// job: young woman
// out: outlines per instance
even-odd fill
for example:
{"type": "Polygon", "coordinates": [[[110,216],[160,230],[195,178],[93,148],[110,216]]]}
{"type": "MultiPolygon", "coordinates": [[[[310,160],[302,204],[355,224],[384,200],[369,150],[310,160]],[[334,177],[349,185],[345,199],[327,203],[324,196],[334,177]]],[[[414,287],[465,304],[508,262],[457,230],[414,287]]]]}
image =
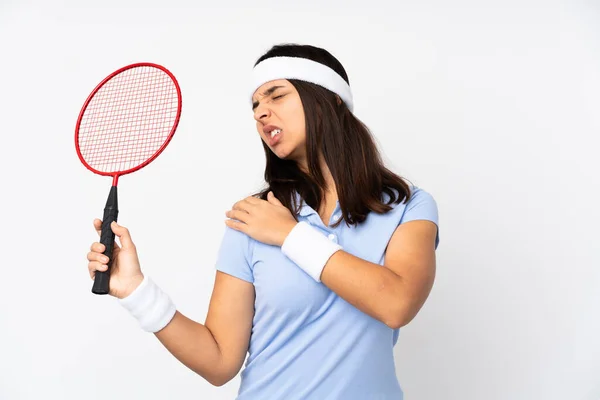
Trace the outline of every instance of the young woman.
{"type": "MultiPolygon", "coordinates": [[[[409,184],[384,166],[368,128],[353,115],[353,99],[347,74],[338,60],[324,49],[311,46],[286,44],[273,47],[255,63],[249,96],[257,129],[266,153],[265,189],[234,204],[227,214],[225,231],[218,254],[215,283],[205,324],[193,321],[178,312],[167,294],[142,273],[134,244],[127,229],[113,222],[112,228],[123,246],[115,249],[110,293],[181,362],[214,385],[224,385],[238,374],[248,353],[237,400],[341,399],[346,400],[403,399],[403,392],[396,377],[393,352],[400,328],[412,320],[423,305],[433,285],[435,270],[435,251],[439,242],[437,205],[430,193],[409,184]]],[[[90,276],[107,268],[102,245],[94,242],[88,255],[90,276]]],[[[99,232],[102,223],[97,218],[93,224],[99,232]]]]}

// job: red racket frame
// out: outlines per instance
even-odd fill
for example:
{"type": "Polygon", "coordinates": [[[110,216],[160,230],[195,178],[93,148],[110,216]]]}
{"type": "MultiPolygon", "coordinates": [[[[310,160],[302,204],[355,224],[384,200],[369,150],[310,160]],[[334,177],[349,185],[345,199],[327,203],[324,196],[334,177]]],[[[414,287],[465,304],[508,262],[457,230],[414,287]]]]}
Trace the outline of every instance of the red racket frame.
{"type": "Polygon", "coordinates": [[[86,168],[95,173],[104,176],[113,176],[112,186],[117,186],[119,176],[128,174],[137,171],[150,163],[166,148],[173,136],[178,126],[181,114],[182,102],[181,90],[178,82],[174,75],[169,70],[162,66],[154,63],[144,62],[128,65],[115,71],[98,84],[88,97],[83,106],[78,117],[75,129],[75,143],[77,154],[80,160],[86,168]],[[81,121],[90,102],[97,93],[110,79],[126,70],[138,67],[144,67],[144,66],[157,68],[166,73],[172,80],[176,88],[178,99],[178,108],[174,124],[167,138],[162,145],[149,159],[137,166],[124,171],[110,172],[104,172],[96,170],[87,163],[81,153],[78,140],[81,121]]]}

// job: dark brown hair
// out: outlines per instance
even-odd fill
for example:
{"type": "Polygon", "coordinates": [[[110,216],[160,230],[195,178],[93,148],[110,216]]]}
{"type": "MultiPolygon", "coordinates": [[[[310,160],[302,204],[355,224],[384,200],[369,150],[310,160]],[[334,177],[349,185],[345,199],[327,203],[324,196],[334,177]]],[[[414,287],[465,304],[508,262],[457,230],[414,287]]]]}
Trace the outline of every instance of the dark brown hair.
{"type": "MultiPolygon", "coordinates": [[[[266,144],[262,142],[266,157],[266,165],[264,175],[267,187],[254,195],[266,201],[268,191],[273,191],[274,195],[296,216],[301,205],[295,203],[295,191],[313,210],[318,210],[327,185],[320,169],[318,156],[320,151],[330,171],[335,183],[343,220],[352,225],[363,222],[369,212],[384,213],[392,209],[391,204],[399,204],[404,198],[407,202],[410,197],[409,187],[402,177],[398,176],[384,166],[375,142],[367,126],[351,113],[344,102],[338,105],[336,95],[323,87],[303,81],[288,79],[298,92],[305,112],[306,148],[308,173],[301,170],[295,161],[282,159],[276,156],[266,144]],[[385,191],[389,196],[388,201],[384,202],[382,196],[385,191]]],[[[266,59],[278,56],[299,57],[316,61],[333,69],[349,84],[349,79],[342,65],[334,56],[324,49],[308,45],[290,44],[281,44],[274,46],[256,61],[255,65],[266,59]]],[[[339,226],[339,220],[333,226],[339,226]]]]}

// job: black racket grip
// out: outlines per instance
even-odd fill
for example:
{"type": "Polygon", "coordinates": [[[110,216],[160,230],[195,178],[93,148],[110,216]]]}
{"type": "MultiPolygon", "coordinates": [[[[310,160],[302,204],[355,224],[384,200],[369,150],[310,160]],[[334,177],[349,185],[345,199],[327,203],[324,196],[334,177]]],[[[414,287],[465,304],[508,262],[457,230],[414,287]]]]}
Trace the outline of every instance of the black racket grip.
{"type": "Polygon", "coordinates": [[[100,241],[105,247],[103,254],[109,258],[108,267],[106,271],[96,271],[94,282],[92,289],[92,293],[97,294],[109,294],[109,287],[110,273],[113,260],[112,258],[114,247],[115,235],[110,226],[113,221],[117,221],[118,213],[117,186],[112,186],[105,206],[102,224],[100,241]]]}

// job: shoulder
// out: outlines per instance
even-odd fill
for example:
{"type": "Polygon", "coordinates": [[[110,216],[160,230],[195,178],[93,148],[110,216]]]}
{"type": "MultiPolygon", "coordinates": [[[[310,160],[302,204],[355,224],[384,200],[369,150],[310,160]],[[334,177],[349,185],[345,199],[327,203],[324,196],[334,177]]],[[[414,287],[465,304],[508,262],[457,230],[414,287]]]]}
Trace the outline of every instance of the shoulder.
{"type": "MultiPolygon", "coordinates": [[[[405,197],[402,197],[396,189],[392,189],[396,197],[401,197],[398,203],[389,204],[394,209],[389,212],[391,213],[403,213],[420,209],[429,209],[429,211],[434,211],[437,216],[437,203],[433,195],[428,191],[420,187],[413,185],[409,186],[409,187],[409,197],[408,202],[405,197]]],[[[382,200],[387,203],[391,197],[388,194],[384,192],[382,196],[382,200]]]]}
{"type": "Polygon", "coordinates": [[[397,228],[402,224],[412,221],[420,220],[431,221],[436,225],[437,229],[435,244],[436,249],[439,243],[439,213],[437,201],[430,192],[420,187],[414,185],[410,187],[410,196],[408,201],[404,200],[398,204],[393,205],[394,209],[389,212],[389,218],[397,228]]]}
{"type": "Polygon", "coordinates": [[[431,193],[419,187],[413,186],[411,189],[411,197],[405,205],[405,209],[403,213],[403,217],[401,222],[406,222],[410,220],[421,219],[427,219],[431,220],[437,224],[438,223],[439,215],[437,202],[431,193]]]}
{"type": "Polygon", "coordinates": [[[255,240],[244,233],[229,227],[225,226],[222,236],[220,248],[220,252],[226,253],[235,252],[241,255],[249,262],[251,261],[255,240]]]}
{"type": "Polygon", "coordinates": [[[252,258],[253,250],[253,245],[248,236],[236,230],[226,226],[224,231],[219,249],[217,254],[216,269],[220,271],[236,277],[251,283],[254,282],[252,258]]]}

